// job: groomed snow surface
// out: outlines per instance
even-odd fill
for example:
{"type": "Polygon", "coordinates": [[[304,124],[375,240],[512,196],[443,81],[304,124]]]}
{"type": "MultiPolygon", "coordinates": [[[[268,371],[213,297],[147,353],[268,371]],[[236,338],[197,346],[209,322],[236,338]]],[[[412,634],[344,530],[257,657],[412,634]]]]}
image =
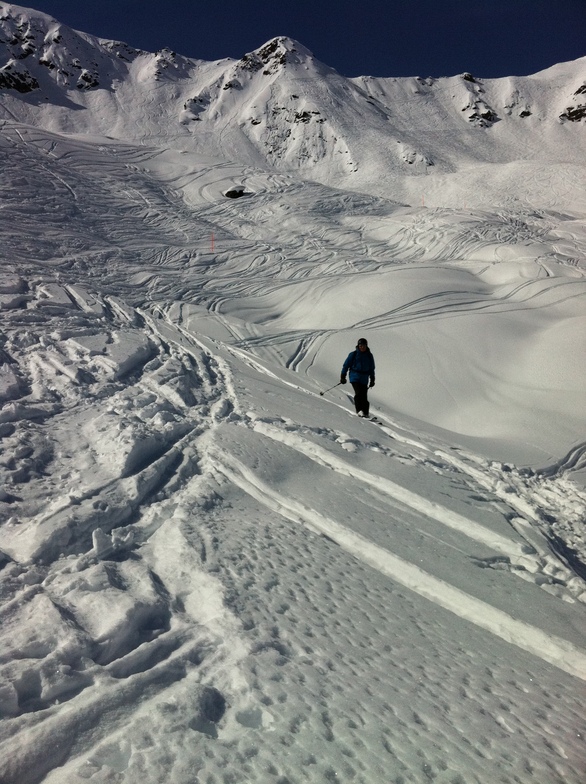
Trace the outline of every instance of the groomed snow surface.
{"type": "MultiPolygon", "coordinates": [[[[218,157],[160,142],[128,141],[78,134],[89,114],[54,103],[51,132],[15,119],[18,96],[11,95],[0,126],[0,481],[0,781],[4,784],[425,784],[582,784],[586,779],[586,540],[585,441],[586,169],[574,150],[567,126],[557,125],[548,138],[559,159],[492,162],[488,151],[481,165],[441,136],[458,170],[396,176],[386,199],[377,188],[339,189],[325,183],[327,160],[312,183],[290,172],[234,162],[246,156],[218,157]],[[376,386],[369,393],[379,424],[353,417],[350,386],[336,386],[343,361],[360,336],[367,337],[377,363],[376,386]]],[[[524,150],[495,125],[490,149],[524,150]]],[[[218,116],[225,126],[209,143],[233,137],[228,113],[218,116]]],[[[42,109],[33,92],[28,105],[31,117],[42,109]]],[[[536,102],[547,107],[547,90],[534,89],[536,102]]],[[[415,152],[401,148],[409,167],[415,152]]]]}

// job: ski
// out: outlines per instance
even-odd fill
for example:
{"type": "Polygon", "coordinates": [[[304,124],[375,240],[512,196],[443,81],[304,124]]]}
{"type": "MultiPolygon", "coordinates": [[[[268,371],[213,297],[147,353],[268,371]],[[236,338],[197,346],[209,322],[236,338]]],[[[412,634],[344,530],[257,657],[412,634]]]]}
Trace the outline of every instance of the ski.
{"type": "Polygon", "coordinates": [[[380,425],[385,424],[375,415],[370,416],[366,416],[359,414],[352,414],[353,416],[357,416],[357,418],[372,422],[380,425]]]}

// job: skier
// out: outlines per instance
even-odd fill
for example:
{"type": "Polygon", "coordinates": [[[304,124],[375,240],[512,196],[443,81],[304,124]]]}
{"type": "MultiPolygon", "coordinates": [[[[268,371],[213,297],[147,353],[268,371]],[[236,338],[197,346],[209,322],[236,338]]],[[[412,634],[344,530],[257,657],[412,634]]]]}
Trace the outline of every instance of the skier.
{"type": "Polygon", "coordinates": [[[344,363],[341,373],[340,383],[345,385],[348,372],[351,383],[355,392],[354,401],[357,415],[363,417],[369,417],[369,403],[367,395],[368,389],[375,386],[375,365],[374,358],[368,347],[368,341],[364,338],[359,338],[356,349],[350,353],[344,363]]]}

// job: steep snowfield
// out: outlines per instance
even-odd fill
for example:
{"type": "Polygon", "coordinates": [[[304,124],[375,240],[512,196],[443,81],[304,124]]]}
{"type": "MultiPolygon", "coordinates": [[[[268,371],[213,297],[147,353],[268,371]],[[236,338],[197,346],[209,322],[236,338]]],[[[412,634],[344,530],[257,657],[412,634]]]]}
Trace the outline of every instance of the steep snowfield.
{"type": "Polygon", "coordinates": [[[580,60],[525,79],[344,80],[294,43],[280,38],[240,62],[199,63],[168,53],[151,55],[70,31],[42,15],[0,2],[4,39],[35,50],[13,62],[40,82],[32,93],[0,89],[0,321],[0,780],[9,784],[296,782],[582,784],[586,771],[584,703],[586,672],[585,318],[586,214],[583,121],[558,117],[571,106],[579,113],[580,60]],[[381,424],[354,418],[348,387],[335,387],[343,360],[361,335],[368,337],[378,368],[370,398],[381,424]],[[66,72],[74,45],[80,65],[99,82],[85,90],[73,76],[37,63],[41,54],[66,72]],[[274,111],[288,93],[296,95],[295,114],[274,111]],[[113,61],[118,69],[116,89],[100,86],[113,61]],[[225,198],[235,186],[244,190],[242,198],[225,198]]]}

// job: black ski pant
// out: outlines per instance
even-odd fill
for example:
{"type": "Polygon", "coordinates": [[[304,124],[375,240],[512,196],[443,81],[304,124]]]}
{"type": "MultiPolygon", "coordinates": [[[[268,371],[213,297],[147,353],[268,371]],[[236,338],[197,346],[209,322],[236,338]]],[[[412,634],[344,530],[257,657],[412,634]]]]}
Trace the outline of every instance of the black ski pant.
{"type": "Polygon", "coordinates": [[[358,382],[351,382],[353,388],[355,393],[354,400],[356,411],[358,413],[362,411],[365,417],[369,415],[369,402],[367,397],[368,385],[358,382]]]}

